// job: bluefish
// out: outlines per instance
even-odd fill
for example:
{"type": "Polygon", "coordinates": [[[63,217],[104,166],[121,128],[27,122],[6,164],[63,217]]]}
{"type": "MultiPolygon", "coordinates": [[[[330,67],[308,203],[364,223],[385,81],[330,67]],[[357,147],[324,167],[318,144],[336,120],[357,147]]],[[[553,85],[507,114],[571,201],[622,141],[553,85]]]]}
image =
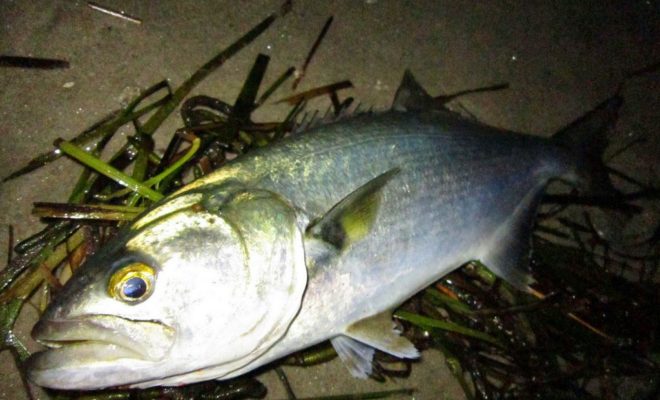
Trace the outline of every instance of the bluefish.
{"type": "Polygon", "coordinates": [[[78,270],[46,310],[31,334],[49,349],[32,356],[27,363],[28,378],[39,385],[61,389],[94,389],[123,385],[141,388],[235,377],[294,352],[329,339],[354,377],[368,377],[375,349],[403,358],[420,357],[412,343],[398,334],[390,317],[393,310],[420,290],[471,260],[478,260],[523,290],[532,282],[520,263],[529,249],[531,229],[539,203],[548,182],[558,178],[588,193],[602,193],[612,189],[599,158],[606,144],[603,132],[614,120],[622,99],[614,96],[549,139],[523,135],[486,126],[440,107],[407,72],[390,111],[368,113],[321,125],[235,159],[217,171],[187,185],[147,210],[78,270]]]}

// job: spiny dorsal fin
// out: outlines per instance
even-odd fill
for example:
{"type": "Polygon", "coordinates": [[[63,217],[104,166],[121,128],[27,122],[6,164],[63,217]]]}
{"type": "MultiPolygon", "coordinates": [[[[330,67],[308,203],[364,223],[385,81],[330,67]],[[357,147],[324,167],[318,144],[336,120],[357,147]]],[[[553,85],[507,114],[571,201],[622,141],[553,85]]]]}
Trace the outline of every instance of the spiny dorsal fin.
{"type": "Polygon", "coordinates": [[[401,336],[395,329],[395,325],[391,318],[391,312],[384,312],[359,321],[349,326],[345,331],[345,335],[364,343],[384,352],[400,358],[419,358],[419,352],[409,340],[401,336]]]}
{"type": "Polygon", "coordinates": [[[307,235],[324,241],[340,250],[365,237],[371,229],[376,218],[380,203],[381,190],[390,179],[399,172],[400,168],[395,168],[378,176],[351,193],[334,206],[319,220],[311,224],[307,229],[307,235]]]}
{"type": "Polygon", "coordinates": [[[338,355],[350,372],[352,376],[362,379],[367,379],[373,370],[373,357],[375,352],[373,348],[345,336],[338,336],[330,340],[333,346],[338,355]]]}
{"type": "Polygon", "coordinates": [[[417,81],[410,70],[406,69],[401,83],[397,91],[392,105],[392,109],[398,111],[421,111],[433,109],[435,102],[434,100],[417,81]]]}
{"type": "Polygon", "coordinates": [[[346,101],[333,111],[333,107],[328,107],[323,115],[318,110],[302,113],[302,117],[295,124],[291,130],[291,135],[297,135],[317,127],[337,122],[364,114],[372,113],[371,109],[364,111],[362,109],[362,104],[360,103],[355,104],[355,101],[346,101]]]}

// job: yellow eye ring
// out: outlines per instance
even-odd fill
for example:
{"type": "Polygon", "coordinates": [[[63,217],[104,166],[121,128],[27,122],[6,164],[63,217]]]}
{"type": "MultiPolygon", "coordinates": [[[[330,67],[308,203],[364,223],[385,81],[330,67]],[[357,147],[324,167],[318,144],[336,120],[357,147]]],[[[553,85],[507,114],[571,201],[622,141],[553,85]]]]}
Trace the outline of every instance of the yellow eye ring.
{"type": "Polygon", "coordinates": [[[147,264],[136,262],[127,265],[115,272],[111,277],[108,284],[108,293],[113,297],[119,300],[129,303],[135,303],[143,301],[152,294],[155,278],[155,270],[147,264]]]}

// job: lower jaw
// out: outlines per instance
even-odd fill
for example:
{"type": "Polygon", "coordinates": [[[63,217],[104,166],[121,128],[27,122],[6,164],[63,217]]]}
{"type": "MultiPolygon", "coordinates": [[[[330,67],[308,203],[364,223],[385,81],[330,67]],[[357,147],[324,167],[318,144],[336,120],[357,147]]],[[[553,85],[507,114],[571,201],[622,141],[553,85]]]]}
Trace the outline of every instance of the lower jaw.
{"type": "Polygon", "coordinates": [[[29,380],[40,386],[56,389],[71,390],[88,390],[99,389],[133,383],[137,377],[130,372],[135,370],[139,367],[153,364],[140,358],[138,354],[126,348],[112,344],[93,342],[81,342],[43,351],[32,355],[26,362],[25,366],[29,380]]]}

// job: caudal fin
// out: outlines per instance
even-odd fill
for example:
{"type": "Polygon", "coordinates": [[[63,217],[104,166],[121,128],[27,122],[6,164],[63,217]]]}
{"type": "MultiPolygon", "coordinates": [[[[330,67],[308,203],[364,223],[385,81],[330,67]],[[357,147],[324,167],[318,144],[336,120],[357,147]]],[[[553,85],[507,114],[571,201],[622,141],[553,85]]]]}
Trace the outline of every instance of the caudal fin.
{"type": "MultiPolygon", "coordinates": [[[[603,154],[608,145],[607,130],[617,121],[618,111],[623,103],[622,98],[616,95],[601,103],[588,113],[569,124],[554,135],[552,139],[558,145],[566,149],[572,154],[571,158],[575,161],[573,182],[584,196],[618,196],[619,192],[612,186],[607,169],[602,160],[603,154]]],[[[530,247],[530,238],[533,227],[534,216],[542,197],[541,193],[532,192],[520,204],[496,239],[499,244],[482,257],[481,261],[496,274],[521,290],[531,292],[532,277],[523,266],[528,265],[526,261],[530,247]]]]}
{"type": "Polygon", "coordinates": [[[618,118],[618,112],[623,103],[622,97],[618,93],[598,105],[595,108],[557,132],[552,138],[557,144],[568,149],[573,155],[576,162],[576,173],[578,189],[585,195],[596,196],[615,196],[619,194],[610,181],[608,172],[602,160],[604,152],[608,145],[607,134],[608,129],[612,127],[618,118]]]}

